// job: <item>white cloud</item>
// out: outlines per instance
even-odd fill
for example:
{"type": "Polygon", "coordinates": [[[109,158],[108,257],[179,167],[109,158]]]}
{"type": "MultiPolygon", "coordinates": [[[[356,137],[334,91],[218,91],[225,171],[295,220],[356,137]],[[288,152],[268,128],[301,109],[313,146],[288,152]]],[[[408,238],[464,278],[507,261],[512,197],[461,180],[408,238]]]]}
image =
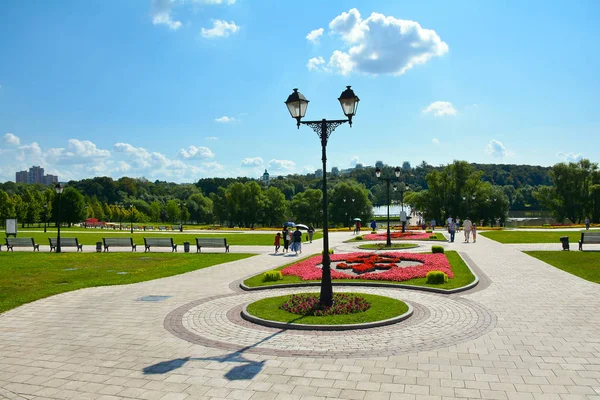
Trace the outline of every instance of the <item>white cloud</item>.
{"type": "Polygon", "coordinates": [[[205,138],[207,140],[218,140],[218,138],[214,136],[210,136],[205,138]]]}
{"type": "Polygon", "coordinates": [[[562,159],[566,162],[576,162],[582,159],[583,157],[584,156],[580,153],[566,152],[559,152],[556,156],[562,159]]]}
{"type": "Polygon", "coordinates": [[[3,139],[4,143],[9,145],[16,146],[20,145],[20,138],[15,135],[12,133],[6,133],[3,137],[3,139]]]}
{"type": "Polygon", "coordinates": [[[440,142],[437,138],[433,138],[432,141],[433,144],[438,145],[440,144],[440,142]]]}
{"type": "Polygon", "coordinates": [[[350,161],[350,165],[355,168],[356,164],[360,163],[359,157],[357,156],[353,157],[350,161]]]}
{"type": "Polygon", "coordinates": [[[271,168],[275,170],[284,170],[289,171],[294,170],[296,166],[295,162],[294,162],[290,160],[281,160],[273,159],[269,161],[269,168],[271,168]]]}
{"type": "Polygon", "coordinates": [[[448,116],[455,116],[457,113],[451,102],[441,101],[437,101],[432,103],[426,108],[422,112],[426,114],[432,113],[435,117],[448,116]]]}
{"type": "Polygon", "coordinates": [[[234,117],[224,116],[222,117],[216,118],[215,121],[219,123],[230,123],[235,121],[235,119],[234,117]]]}
{"type": "Polygon", "coordinates": [[[211,161],[213,162],[207,162],[202,164],[204,168],[210,172],[217,172],[222,171],[224,170],[224,166],[215,161],[211,161]]]}
{"type": "Polygon", "coordinates": [[[175,0],[152,0],[151,7],[151,13],[154,25],[166,25],[169,29],[174,30],[179,29],[182,25],[182,22],[173,20],[172,13],[172,9],[175,4],[175,0]]]}
{"type": "Polygon", "coordinates": [[[307,40],[313,43],[318,43],[319,41],[319,39],[322,35],[324,31],[323,27],[318,29],[316,29],[310,32],[306,37],[307,40]]]}
{"type": "Polygon", "coordinates": [[[97,148],[95,144],[90,141],[81,141],[77,139],[69,139],[68,141],[67,148],[54,148],[48,149],[45,153],[46,161],[52,164],[64,164],[68,165],[77,164],[82,164],[99,161],[110,157],[110,151],[97,148]]]}
{"type": "Polygon", "coordinates": [[[422,28],[418,22],[399,19],[374,12],[366,19],[362,19],[358,10],[355,8],[336,17],[329,23],[330,34],[339,35],[344,43],[345,50],[334,50],[328,64],[331,70],[342,75],[347,75],[356,71],[371,74],[402,74],[416,65],[425,63],[433,57],[443,55],[448,52],[448,45],[442,41],[434,30],[422,28]]]}
{"type": "Polygon", "coordinates": [[[236,25],[234,21],[229,22],[222,20],[213,20],[213,28],[209,29],[202,28],[201,33],[202,37],[210,39],[214,38],[223,37],[227,37],[231,34],[237,33],[240,29],[240,27],[236,25]]]}
{"type": "Polygon", "coordinates": [[[249,167],[249,168],[262,166],[264,163],[263,159],[260,157],[253,157],[251,158],[244,158],[241,162],[241,166],[244,167],[249,167]]]}
{"type": "Polygon", "coordinates": [[[16,159],[20,161],[24,161],[39,165],[43,159],[42,152],[41,148],[37,142],[34,142],[29,145],[23,145],[18,148],[16,159]]]}
{"type": "Polygon", "coordinates": [[[503,157],[509,153],[503,143],[497,140],[491,140],[485,148],[484,151],[488,154],[494,157],[500,158],[503,157]]]}
{"type": "Polygon", "coordinates": [[[194,159],[213,158],[214,154],[209,148],[201,146],[197,147],[192,145],[187,147],[189,149],[181,149],[178,154],[180,158],[189,159],[194,159]]]}
{"type": "Polygon", "coordinates": [[[307,66],[308,70],[316,70],[318,69],[325,64],[325,60],[322,57],[318,56],[320,57],[315,57],[308,60],[307,66]]]}

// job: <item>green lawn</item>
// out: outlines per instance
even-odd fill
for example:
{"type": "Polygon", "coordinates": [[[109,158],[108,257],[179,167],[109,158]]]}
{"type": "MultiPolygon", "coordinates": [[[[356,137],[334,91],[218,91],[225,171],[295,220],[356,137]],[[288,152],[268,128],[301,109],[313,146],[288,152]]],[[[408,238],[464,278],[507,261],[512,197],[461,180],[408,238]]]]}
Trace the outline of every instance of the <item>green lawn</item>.
{"type": "Polygon", "coordinates": [[[88,287],[127,284],[150,280],[179,274],[223,263],[251,257],[253,254],[220,253],[192,254],[187,255],[167,253],[107,253],[103,254],[91,253],[63,253],[59,254],[49,253],[1,252],[0,260],[0,313],[29,302],[57,294],[88,287]]]}
{"type": "MultiPolygon", "coordinates": [[[[101,242],[103,237],[133,237],[135,243],[143,247],[143,237],[173,237],[175,244],[182,245],[186,240],[195,247],[195,237],[226,238],[229,245],[273,245],[274,241],[274,234],[268,233],[218,233],[210,234],[202,233],[170,232],[166,233],[134,231],[133,235],[128,232],[123,232],[104,230],[90,230],[86,231],[78,230],[65,230],[61,229],[61,237],[77,237],[80,244],[89,245],[93,245],[97,242],[101,242]]],[[[48,231],[47,233],[26,231],[20,230],[17,237],[33,237],[36,243],[47,246],[49,237],[56,237],[56,231],[48,231]]],[[[314,236],[314,240],[322,238],[322,232],[317,232],[314,236]]],[[[4,245],[4,240],[0,243],[4,245]]]]}
{"type": "MultiPolygon", "coordinates": [[[[355,282],[399,284],[430,287],[442,289],[453,289],[465,286],[473,282],[475,277],[456,251],[446,251],[445,253],[450,263],[455,276],[453,279],[449,279],[447,283],[437,285],[427,284],[425,278],[417,278],[410,280],[401,282],[389,281],[377,281],[361,279],[352,279],[348,280],[340,279],[333,279],[333,282],[355,282]]],[[[283,276],[283,280],[272,282],[262,282],[262,274],[258,274],[244,281],[244,284],[249,287],[271,286],[281,284],[293,284],[315,282],[320,281],[304,281],[300,278],[296,276],[283,276]]],[[[278,268],[275,270],[281,270],[286,267],[313,256],[309,256],[298,260],[278,268]]]]}
{"type": "MultiPolygon", "coordinates": [[[[335,325],[364,323],[384,320],[404,314],[408,311],[408,306],[402,301],[382,296],[359,293],[348,293],[348,294],[360,296],[370,303],[371,307],[367,310],[363,312],[351,314],[327,316],[304,316],[288,312],[279,308],[291,295],[268,298],[249,304],[247,308],[248,313],[252,315],[263,319],[287,323],[335,325]]],[[[312,293],[318,296],[318,293],[312,293]]]]}
{"type": "Polygon", "coordinates": [[[560,244],[559,238],[563,236],[568,236],[571,246],[576,246],[581,237],[581,232],[574,232],[538,231],[488,231],[486,232],[478,232],[478,234],[504,244],[515,244],[538,243],[555,243],[560,244]]]}
{"type": "Polygon", "coordinates": [[[527,251],[525,253],[564,271],[572,274],[592,282],[600,283],[600,252],[558,251],[527,251]]]}

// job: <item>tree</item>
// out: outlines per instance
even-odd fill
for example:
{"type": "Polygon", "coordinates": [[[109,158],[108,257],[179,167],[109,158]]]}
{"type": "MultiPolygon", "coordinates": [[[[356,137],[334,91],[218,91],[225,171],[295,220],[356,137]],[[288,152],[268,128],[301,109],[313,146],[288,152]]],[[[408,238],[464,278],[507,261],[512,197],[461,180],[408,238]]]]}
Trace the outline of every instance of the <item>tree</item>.
{"type": "Polygon", "coordinates": [[[369,191],[364,186],[352,181],[341,181],[333,189],[329,199],[329,218],[332,224],[342,224],[345,226],[349,223],[350,219],[359,218],[364,221],[371,219],[372,215],[372,204],[369,198],[369,191]]]}
{"type": "Polygon", "coordinates": [[[198,223],[204,222],[208,223],[212,223],[213,217],[213,203],[211,199],[205,196],[202,193],[198,192],[191,195],[187,200],[187,207],[190,213],[189,217],[193,222],[198,223]]]}
{"type": "Polygon", "coordinates": [[[167,216],[167,220],[172,223],[178,223],[180,220],[181,215],[181,211],[179,206],[179,202],[175,200],[169,200],[166,204],[165,209],[167,216]]]}
{"type": "Polygon", "coordinates": [[[15,209],[14,204],[11,198],[8,193],[3,190],[0,190],[0,223],[3,227],[6,219],[15,217],[15,209]]]}
{"type": "Polygon", "coordinates": [[[311,224],[315,226],[321,226],[323,221],[322,204],[322,191],[317,189],[310,189],[298,194],[291,200],[290,208],[292,213],[297,222],[301,222],[307,224],[311,224]]]}
{"type": "Polygon", "coordinates": [[[226,194],[227,196],[227,192],[224,187],[219,187],[216,192],[210,193],[209,197],[213,203],[213,211],[214,215],[221,225],[222,224],[227,221],[229,222],[229,226],[232,227],[229,217],[226,194]]]}
{"type": "Polygon", "coordinates": [[[264,193],[264,198],[263,225],[272,227],[279,226],[285,221],[288,209],[288,203],[283,193],[277,187],[269,187],[264,193]]]}
{"type": "MultiPolygon", "coordinates": [[[[83,222],[86,218],[86,208],[85,210],[86,203],[83,195],[78,190],[73,187],[66,187],[61,196],[60,213],[61,219],[60,217],[61,223],[68,223],[69,227],[74,223],[83,222]]],[[[53,216],[56,221],[56,214],[58,211],[58,196],[55,196],[53,206],[54,214],[53,216]]]]}

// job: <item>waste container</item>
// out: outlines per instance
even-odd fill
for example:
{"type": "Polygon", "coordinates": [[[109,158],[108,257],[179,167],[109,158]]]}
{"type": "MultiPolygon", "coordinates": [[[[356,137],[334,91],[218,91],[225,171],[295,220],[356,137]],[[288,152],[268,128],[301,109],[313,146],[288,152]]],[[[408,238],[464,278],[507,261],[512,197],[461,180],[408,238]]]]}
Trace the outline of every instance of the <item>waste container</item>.
{"type": "Polygon", "coordinates": [[[186,241],[186,242],[183,243],[184,247],[184,251],[185,253],[189,253],[190,249],[190,243],[186,241]]]}
{"type": "Polygon", "coordinates": [[[560,241],[562,244],[563,251],[564,250],[569,250],[569,237],[567,236],[562,236],[564,237],[560,237],[560,241]]]}
{"type": "Polygon", "coordinates": [[[102,242],[96,242],[96,251],[98,252],[102,252],[102,242]]]}

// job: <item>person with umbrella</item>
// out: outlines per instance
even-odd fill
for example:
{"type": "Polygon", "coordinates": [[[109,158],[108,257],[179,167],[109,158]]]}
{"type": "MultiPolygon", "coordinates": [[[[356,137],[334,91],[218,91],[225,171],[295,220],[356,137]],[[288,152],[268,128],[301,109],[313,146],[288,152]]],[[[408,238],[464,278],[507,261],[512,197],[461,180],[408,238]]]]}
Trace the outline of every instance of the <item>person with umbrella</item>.
{"type": "Polygon", "coordinates": [[[354,219],[355,223],[355,229],[354,233],[356,234],[360,233],[361,224],[361,220],[360,218],[356,218],[354,219]]]}
{"type": "Polygon", "coordinates": [[[299,251],[301,255],[302,253],[302,234],[299,226],[296,226],[296,231],[293,232],[293,239],[292,250],[294,250],[296,254],[297,255],[299,251]]]}

